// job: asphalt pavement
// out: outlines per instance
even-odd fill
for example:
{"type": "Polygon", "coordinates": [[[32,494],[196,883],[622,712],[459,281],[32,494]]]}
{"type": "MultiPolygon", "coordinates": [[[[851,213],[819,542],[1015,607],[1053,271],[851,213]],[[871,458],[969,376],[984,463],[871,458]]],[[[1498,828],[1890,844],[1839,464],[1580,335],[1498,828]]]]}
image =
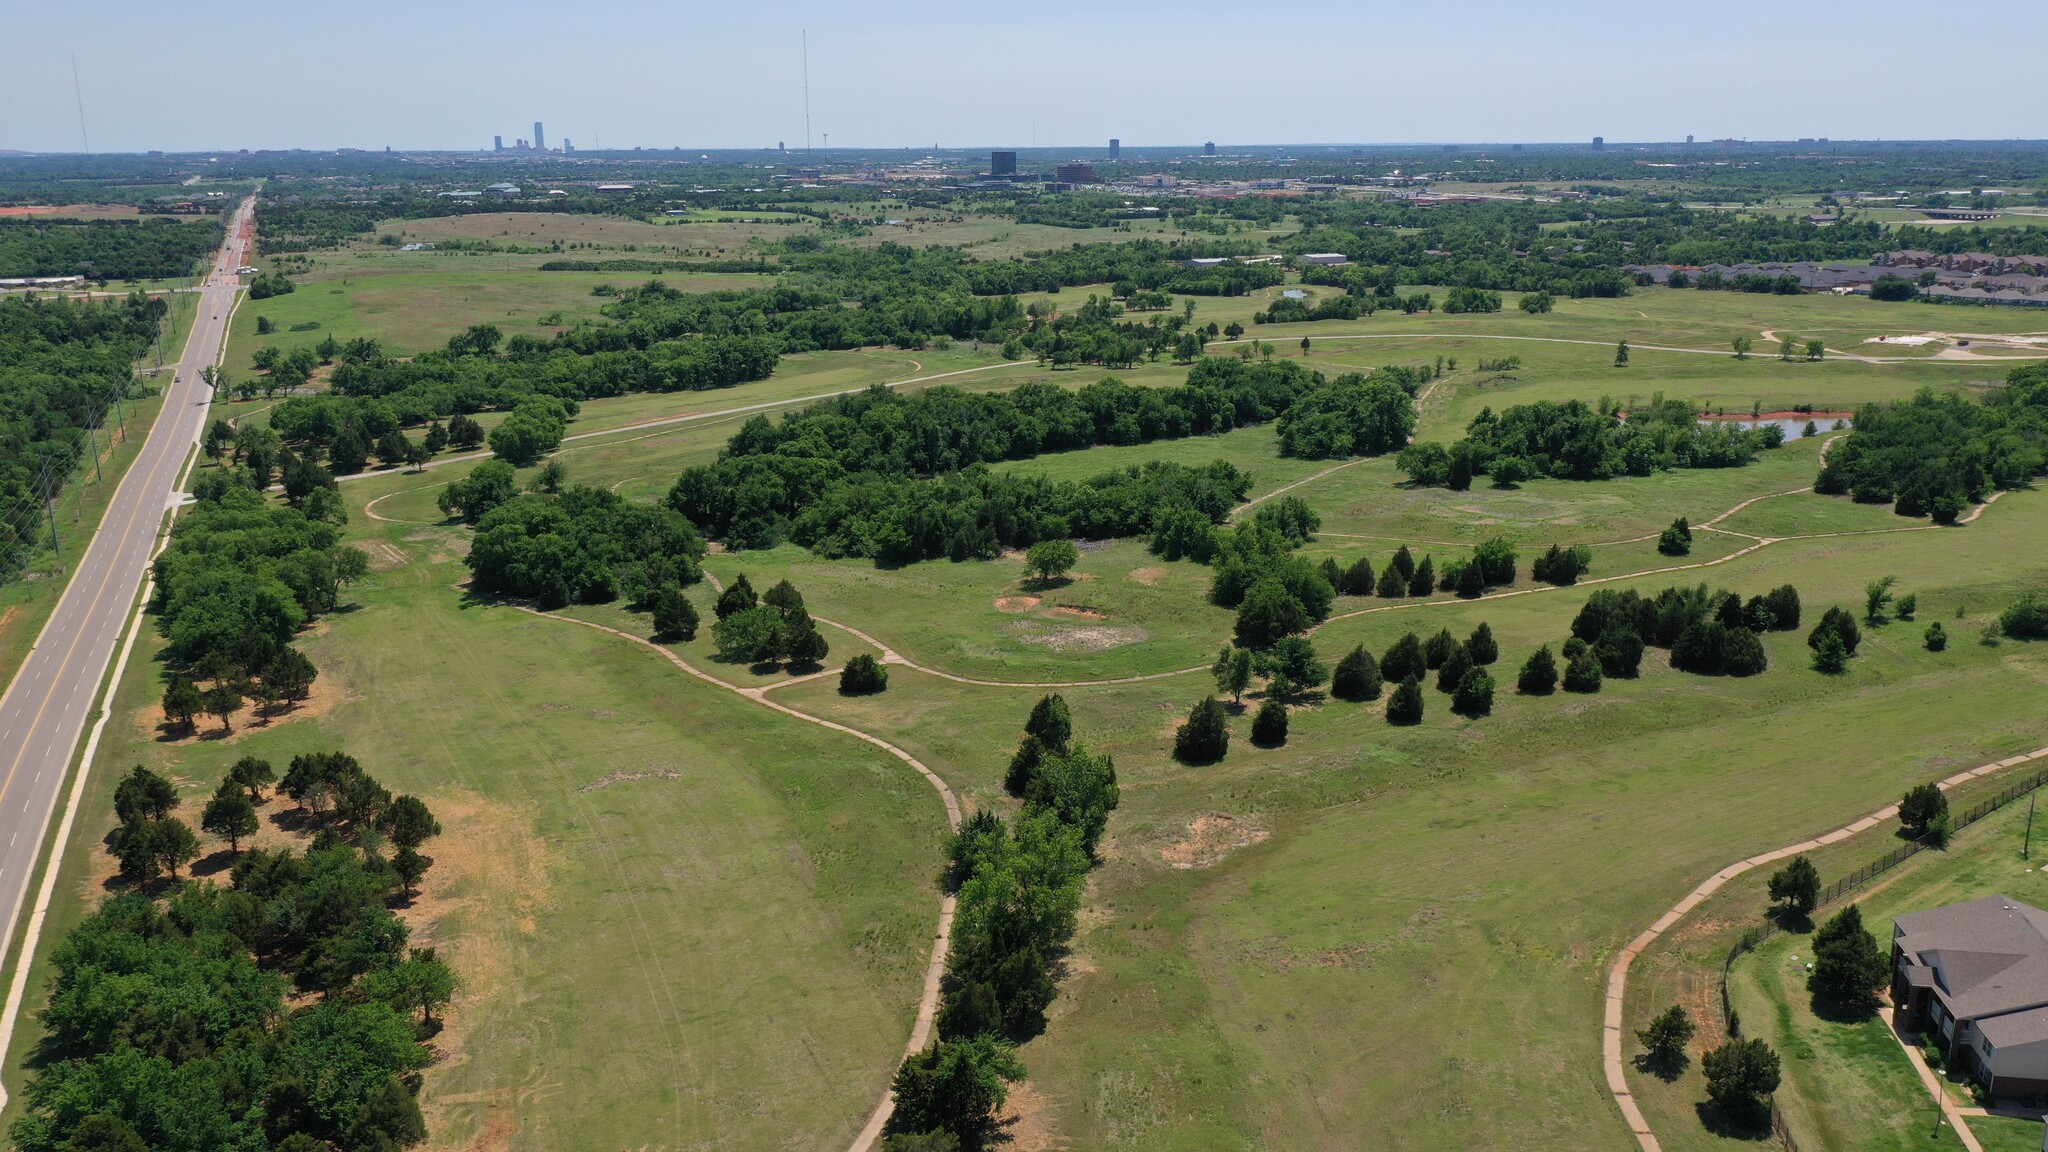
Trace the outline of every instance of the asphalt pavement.
{"type": "MultiPolygon", "coordinates": [[[[236,268],[242,265],[253,201],[247,201],[229,223],[228,238],[205,279],[196,316],[162,406],[137,456],[121,480],[98,528],[71,569],[70,580],[50,618],[0,700],[0,916],[6,926],[0,941],[11,941],[28,894],[28,886],[69,765],[93,711],[93,705],[158,544],[167,511],[177,497],[180,474],[206,423],[212,393],[199,374],[218,357],[237,292],[236,268]]],[[[66,540],[67,554],[78,558],[78,540],[66,540]]]]}

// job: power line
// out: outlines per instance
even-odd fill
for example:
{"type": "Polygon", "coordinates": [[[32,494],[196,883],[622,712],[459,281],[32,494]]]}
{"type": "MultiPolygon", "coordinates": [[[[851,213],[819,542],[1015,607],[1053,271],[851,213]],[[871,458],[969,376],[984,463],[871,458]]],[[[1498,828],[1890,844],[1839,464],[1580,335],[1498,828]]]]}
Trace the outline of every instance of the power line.
{"type": "Polygon", "coordinates": [[[85,154],[90,154],[91,150],[82,103],[82,88],[80,84],[75,52],[71,51],[71,63],[74,76],[74,91],[85,154]]]}

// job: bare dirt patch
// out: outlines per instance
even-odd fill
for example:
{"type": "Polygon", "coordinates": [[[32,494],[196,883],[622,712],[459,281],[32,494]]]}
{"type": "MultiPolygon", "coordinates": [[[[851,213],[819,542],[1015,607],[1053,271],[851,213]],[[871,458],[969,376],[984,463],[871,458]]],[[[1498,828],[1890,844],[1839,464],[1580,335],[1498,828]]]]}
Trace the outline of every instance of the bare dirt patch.
{"type": "Polygon", "coordinates": [[[613,785],[649,779],[670,780],[683,779],[682,773],[669,769],[654,769],[641,771],[619,771],[608,774],[579,788],[580,792],[594,792],[613,785]]]}
{"type": "Polygon", "coordinates": [[[1165,567],[1141,567],[1132,570],[1129,575],[1132,580],[1149,587],[1156,587],[1169,572],[1165,567]]]}
{"type": "Polygon", "coordinates": [[[1060,604],[1042,614],[1048,618],[1069,619],[1104,620],[1108,618],[1107,614],[1097,609],[1083,605],[1060,604]]]}
{"type": "Polygon", "coordinates": [[[1004,1111],[999,1121],[1011,1152],[1038,1152],[1059,1147],[1061,1143],[1055,1135],[1047,1099],[1027,1082],[1020,1082],[1010,1087],[1004,1111]]]}
{"type": "Polygon", "coordinates": [[[223,732],[215,717],[199,716],[190,731],[169,721],[159,701],[150,703],[137,711],[137,726],[165,745],[180,746],[202,741],[238,742],[252,730],[263,731],[276,724],[326,715],[353,697],[338,681],[324,676],[316,680],[306,700],[261,716],[253,700],[231,718],[234,725],[232,732],[223,732]]]}
{"type": "Polygon", "coordinates": [[[1203,815],[1190,822],[1188,836],[1163,846],[1159,851],[1162,859],[1176,869],[1202,868],[1212,866],[1232,851],[1261,843],[1270,837],[1270,832],[1246,820],[1224,815],[1203,815]]]}
{"type": "Polygon", "coordinates": [[[1010,595],[996,598],[992,603],[997,610],[1007,613],[1018,614],[1030,611],[1041,603],[1041,597],[1030,595],[1010,595]]]}
{"type": "Polygon", "coordinates": [[[387,542],[374,540],[359,542],[357,546],[369,556],[369,568],[373,571],[382,571],[404,566],[409,562],[409,556],[402,550],[387,542]]]}
{"type": "Polygon", "coordinates": [[[1047,624],[1034,621],[1018,621],[1008,626],[1013,635],[1022,642],[1064,653],[1071,652],[1099,652],[1149,639],[1149,632],[1142,628],[1122,626],[1096,626],[1047,624]]]}

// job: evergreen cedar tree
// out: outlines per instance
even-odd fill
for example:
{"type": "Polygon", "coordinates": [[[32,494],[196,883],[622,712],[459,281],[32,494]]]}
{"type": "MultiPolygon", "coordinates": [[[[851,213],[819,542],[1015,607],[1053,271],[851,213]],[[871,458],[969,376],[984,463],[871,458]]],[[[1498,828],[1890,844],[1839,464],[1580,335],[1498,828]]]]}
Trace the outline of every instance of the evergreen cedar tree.
{"type": "Polygon", "coordinates": [[[687,642],[695,639],[700,622],[698,613],[678,584],[665,583],[653,590],[649,597],[652,619],[657,637],[671,638],[687,642]]]}
{"type": "Polygon", "coordinates": [[[203,810],[200,824],[201,830],[229,841],[230,852],[240,853],[239,839],[254,835],[259,829],[258,817],[253,803],[244,789],[232,779],[223,779],[216,791],[203,810]]]}
{"type": "Polygon", "coordinates": [[[744,574],[741,574],[721,593],[716,602],[714,611],[717,618],[722,621],[735,614],[756,607],[758,602],[755,592],[744,574]]]}
{"type": "Polygon", "coordinates": [[[1697,1029],[1682,1006],[1675,1004],[1654,1018],[1648,1027],[1636,1033],[1639,1042],[1645,1050],[1647,1061],[1651,1066],[1668,1069],[1679,1064],[1697,1029]]]}
{"type": "Polygon", "coordinates": [[[1280,699],[1268,698],[1263,702],[1255,715],[1251,731],[1252,742],[1261,747],[1271,748],[1285,745],[1288,735],[1288,709],[1280,699]]]}
{"type": "Polygon", "coordinates": [[[1924,634],[1924,641],[1926,649],[1931,652],[1940,652],[1946,649],[1947,643],[1947,636],[1941,623],[1937,621],[1930,624],[1924,634]]]}
{"type": "Polygon", "coordinates": [[[1027,718],[1023,738],[1006,774],[1005,787],[1013,796],[1026,797],[1046,755],[1064,755],[1068,752],[1072,729],[1070,710],[1058,693],[1052,693],[1042,697],[1033,707],[1027,718]]]}
{"type": "Polygon", "coordinates": [[[1458,646],[1455,638],[1446,627],[1432,636],[1424,645],[1423,650],[1426,668],[1433,671],[1441,668],[1458,646]]]}
{"type": "Polygon", "coordinates": [[[1847,668],[1848,651],[1837,631],[1816,629],[1814,651],[1812,662],[1814,670],[1823,674],[1832,675],[1843,673],[1847,668]]]}
{"type": "Polygon", "coordinates": [[[1420,641],[1414,632],[1403,635],[1381,658],[1380,671],[1384,680],[1396,684],[1411,677],[1420,676],[1427,668],[1427,660],[1420,641]]]}
{"type": "Polygon", "coordinates": [[[1454,689],[1452,707],[1454,712],[1470,717],[1478,717],[1490,714],[1496,687],[1495,681],[1485,669],[1480,667],[1471,667],[1464,672],[1454,689]]]}
{"type": "Polygon", "coordinates": [[[1590,569],[1591,557],[1590,549],[1582,545],[1566,549],[1554,544],[1532,564],[1532,575],[1535,579],[1560,586],[1571,586],[1590,569]]]}
{"type": "Polygon", "coordinates": [[[1517,681],[1517,690],[1525,694],[1536,695],[1548,695],[1555,691],[1558,680],[1556,661],[1548,645],[1539,647],[1525,662],[1520,671],[1517,681]]]}
{"type": "Polygon", "coordinates": [[[935,1040],[926,1049],[906,1059],[891,1083],[895,1106],[890,1122],[892,1129],[908,1135],[942,1131],[952,1136],[957,1148],[980,1149],[998,1132],[997,1117],[1007,1101],[1007,1082],[1023,1078],[1025,1070],[1010,1044],[988,1034],[955,1041],[935,1040]]]}
{"type": "Polygon", "coordinates": [[[1665,556],[1684,556],[1689,554],[1693,541],[1693,536],[1686,518],[1681,516],[1659,535],[1658,551],[1665,556]]]}
{"type": "Polygon", "coordinates": [[[1779,903],[1794,916],[1803,917],[1811,913],[1818,903],[1821,889],[1820,877],[1816,868],[1805,855],[1799,855],[1773,874],[1768,880],[1768,895],[1773,902],[1779,903]]]}
{"type": "Polygon", "coordinates": [[[871,654],[863,653],[851,659],[841,671],[839,689],[841,695],[866,695],[879,693],[886,690],[888,681],[888,669],[871,654]]]}
{"type": "Polygon", "coordinates": [[[1422,722],[1424,711],[1424,700],[1419,678],[1411,674],[1400,682],[1390,698],[1386,711],[1387,722],[1397,725],[1413,725],[1422,722]]]}
{"type": "Polygon", "coordinates": [[[1456,691],[1467,672],[1473,670],[1475,666],[1469,654],[1462,645],[1453,645],[1451,652],[1438,669],[1436,685],[1438,691],[1448,694],[1456,691]]]}
{"type": "Polygon", "coordinates": [[[1815,933],[1811,946],[1814,963],[1812,986],[1817,998],[1841,1010],[1861,1015],[1869,1013],[1876,1005],[1875,991],[1889,980],[1890,970],[1888,959],[1864,924],[1858,906],[1851,904],[1831,918],[1815,933]]]}
{"type": "Polygon", "coordinates": [[[203,711],[205,702],[202,690],[191,680],[183,676],[170,673],[162,700],[162,707],[168,719],[190,731],[194,729],[196,717],[203,711]]]}
{"type": "Polygon", "coordinates": [[[1707,1081],[1709,1097],[1729,1119],[1743,1124],[1760,1126],[1768,1121],[1768,1099],[1780,1083],[1780,1058],[1762,1039],[1731,1040],[1703,1055],[1702,1068],[1707,1081]]]}
{"type": "Polygon", "coordinates": [[[1361,557],[1345,571],[1344,580],[1341,590],[1344,594],[1355,596],[1368,596],[1373,594],[1375,583],[1373,570],[1368,559],[1361,557]]]}
{"type": "Polygon", "coordinates": [[[1407,593],[1408,582],[1397,567],[1390,565],[1382,572],[1375,592],[1380,598],[1393,599],[1403,598],[1407,593]]]}
{"type": "Polygon", "coordinates": [[[1499,649],[1488,623],[1482,621],[1475,629],[1465,644],[1465,649],[1475,665],[1485,666],[1495,664],[1499,658],[1499,649]]]}
{"type": "Polygon", "coordinates": [[[1362,702],[1378,699],[1382,691],[1382,676],[1378,665],[1372,656],[1361,644],[1338,661],[1332,679],[1332,695],[1345,701],[1362,702]]]}
{"type": "Polygon", "coordinates": [[[1427,596],[1435,587],[1435,571],[1432,557],[1425,556],[1410,581],[1408,591],[1410,596],[1427,596]]]}
{"type": "Polygon", "coordinates": [[[1949,806],[1945,793],[1934,784],[1921,784],[1905,792],[1899,808],[1899,817],[1903,829],[1915,839],[1926,836],[1937,822],[1948,816],[1949,806]]]}
{"type": "Polygon", "coordinates": [[[1565,691],[1579,693],[1594,693],[1600,690],[1602,683],[1602,668],[1592,649],[1588,647],[1571,659],[1567,666],[1562,682],[1565,691]]]}
{"type": "Polygon", "coordinates": [[[2007,637],[2024,640],[2048,639],[2048,602],[2039,593],[2029,592],[2002,613],[1998,621],[2000,632],[2007,637]]]}
{"type": "Polygon", "coordinates": [[[1192,708],[1187,720],[1176,734],[1175,756],[1186,764],[1197,765],[1213,763],[1222,759],[1227,752],[1229,734],[1226,713],[1214,697],[1205,697],[1192,708]]]}
{"type": "Polygon", "coordinates": [[[1078,561],[1079,555],[1077,547],[1070,539],[1052,539],[1033,544],[1026,552],[1025,565],[1027,574],[1041,584],[1050,584],[1065,577],[1078,561]]]}

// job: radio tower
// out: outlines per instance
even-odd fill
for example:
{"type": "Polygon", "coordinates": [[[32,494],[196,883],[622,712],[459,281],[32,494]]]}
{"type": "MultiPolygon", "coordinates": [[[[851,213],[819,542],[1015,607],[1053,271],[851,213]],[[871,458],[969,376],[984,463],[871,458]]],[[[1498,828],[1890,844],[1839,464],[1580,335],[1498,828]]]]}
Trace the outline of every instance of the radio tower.
{"type": "Polygon", "coordinates": [[[801,33],[802,39],[802,66],[805,130],[805,144],[806,160],[810,158],[812,153],[808,79],[807,29],[801,33]]]}

